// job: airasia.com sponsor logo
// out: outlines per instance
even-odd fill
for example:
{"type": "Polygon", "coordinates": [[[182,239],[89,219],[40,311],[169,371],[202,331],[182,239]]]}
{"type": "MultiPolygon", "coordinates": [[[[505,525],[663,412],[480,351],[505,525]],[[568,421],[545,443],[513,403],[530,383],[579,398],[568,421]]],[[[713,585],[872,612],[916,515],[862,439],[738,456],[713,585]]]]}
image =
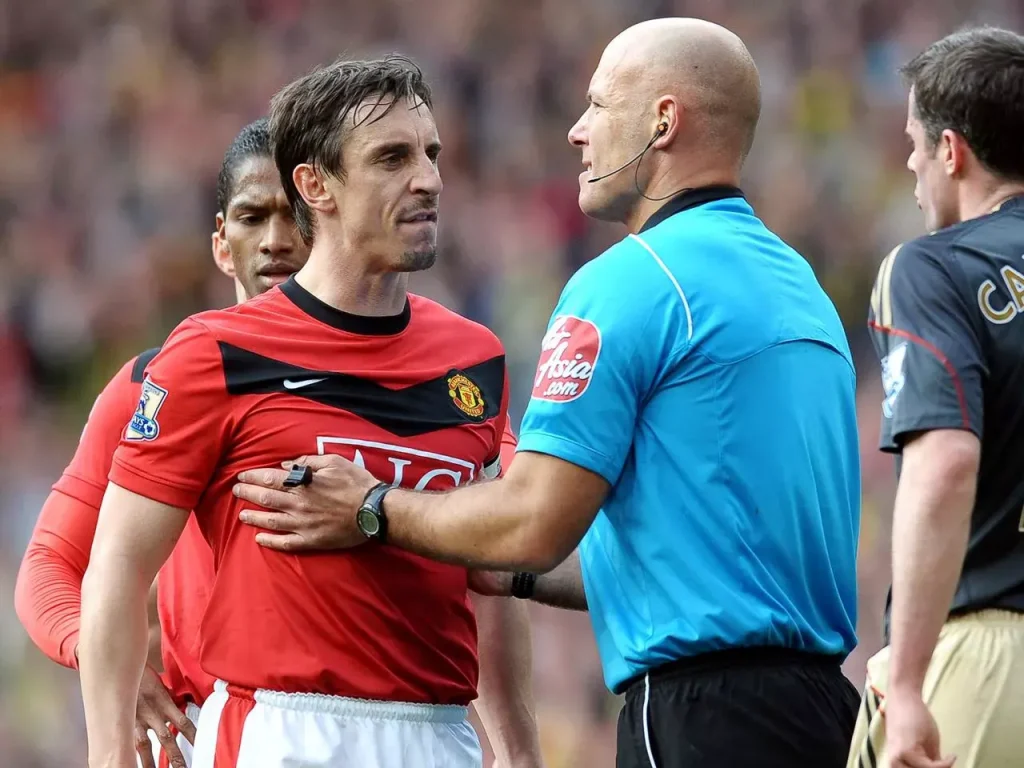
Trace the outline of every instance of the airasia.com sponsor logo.
{"type": "Polygon", "coordinates": [[[532,397],[555,402],[568,402],[581,396],[587,389],[599,356],[601,343],[600,331],[594,323],[574,316],[559,316],[552,324],[542,342],[541,355],[536,374],[532,397]]]}

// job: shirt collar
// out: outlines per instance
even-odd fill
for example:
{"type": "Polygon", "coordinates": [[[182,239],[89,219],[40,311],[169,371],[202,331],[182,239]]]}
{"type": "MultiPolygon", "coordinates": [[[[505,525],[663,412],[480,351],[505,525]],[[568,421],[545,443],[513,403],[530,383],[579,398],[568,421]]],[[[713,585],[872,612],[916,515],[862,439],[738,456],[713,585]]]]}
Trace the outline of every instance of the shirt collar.
{"type": "Polygon", "coordinates": [[[1016,207],[1020,207],[1024,202],[1024,194],[1018,194],[1006,199],[993,208],[991,212],[1001,211],[1016,207]]]}
{"type": "Polygon", "coordinates": [[[322,323],[350,333],[370,336],[398,334],[405,330],[411,320],[411,309],[408,297],[401,313],[390,316],[365,316],[349,313],[335,308],[327,304],[302,287],[292,274],[280,287],[281,292],[298,308],[322,323]]]}
{"type": "Polygon", "coordinates": [[[684,190],[669,199],[662,207],[652,214],[640,229],[641,233],[650,229],[676,214],[695,207],[719,200],[739,197],[743,198],[744,194],[738,187],[727,185],[711,185],[702,187],[692,188],[684,190]]]}

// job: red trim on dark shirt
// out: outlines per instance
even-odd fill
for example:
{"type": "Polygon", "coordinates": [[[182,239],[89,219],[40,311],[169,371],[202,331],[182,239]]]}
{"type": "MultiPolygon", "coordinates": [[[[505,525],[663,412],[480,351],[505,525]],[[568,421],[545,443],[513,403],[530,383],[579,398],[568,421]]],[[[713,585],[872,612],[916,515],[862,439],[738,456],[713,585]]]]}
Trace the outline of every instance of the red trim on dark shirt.
{"type": "Polygon", "coordinates": [[[868,326],[872,329],[884,333],[906,339],[926,349],[936,357],[945,368],[951,377],[956,392],[964,429],[970,429],[970,421],[964,388],[958,373],[946,355],[932,343],[910,332],[880,324],[873,320],[868,320],[868,326]]]}

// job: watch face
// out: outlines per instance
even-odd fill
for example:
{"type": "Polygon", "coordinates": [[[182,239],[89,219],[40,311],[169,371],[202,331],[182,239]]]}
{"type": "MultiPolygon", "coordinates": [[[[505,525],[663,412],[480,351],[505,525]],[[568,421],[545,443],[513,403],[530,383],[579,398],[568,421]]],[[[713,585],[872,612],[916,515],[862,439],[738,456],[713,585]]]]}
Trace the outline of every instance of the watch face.
{"type": "Polygon", "coordinates": [[[358,511],[357,520],[357,524],[361,532],[368,537],[374,537],[378,535],[380,531],[380,522],[377,516],[370,511],[362,509],[358,511]]]}

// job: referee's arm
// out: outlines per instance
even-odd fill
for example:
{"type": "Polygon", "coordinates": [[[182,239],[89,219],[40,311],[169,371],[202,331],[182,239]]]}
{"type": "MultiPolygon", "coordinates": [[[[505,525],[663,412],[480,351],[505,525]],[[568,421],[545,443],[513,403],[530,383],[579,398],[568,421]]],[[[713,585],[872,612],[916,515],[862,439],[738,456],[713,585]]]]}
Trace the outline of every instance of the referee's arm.
{"type": "Polygon", "coordinates": [[[567,284],[546,333],[531,400],[524,417],[516,458],[503,479],[442,494],[422,494],[399,489],[388,494],[384,502],[390,542],[431,558],[488,569],[545,573],[562,564],[580,542],[628,460],[643,407],[669,360],[678,360],[689,340],[689,314],[675,285],[641,246],[627,239],[584,267],[567,284]]]}
{"type": "Polygon", "coordinates": [[[571,554],[591,524],[608,492],[609,483],[597,474],[551,455],[520,451],[504,478],[488,483],[470,486],[445,494],[432,494],[396,489],[388,494],[385,504],[389,528],[389,542],[426,556],[475,568],[540,573],[552,571],[571,554]]]}
{"type": "Polygon", "coordinates": [[[977,331],[972,325],[970,309],[956,287],[954,260],[930,253],[917,240],[893,252],[882,265],[873,296],[869,326],[883,369],[886,397],[883,409],[882,449],[903,455],[893,517],[891,652],[888,695],[920,697],[926,673],[943,623],[947,618],[966,553],[981,450],[982,397],[981,384],[984,371],[977,331]]]}
{"type": "Polygon", "coordinates": [[[531,599],[536,602],[552,607],[580,611],[588,611],[588,605],[583,583],[581,566],[578,551],[574,551],[567,559],[550,572],[537,578],[531,599]]]}

